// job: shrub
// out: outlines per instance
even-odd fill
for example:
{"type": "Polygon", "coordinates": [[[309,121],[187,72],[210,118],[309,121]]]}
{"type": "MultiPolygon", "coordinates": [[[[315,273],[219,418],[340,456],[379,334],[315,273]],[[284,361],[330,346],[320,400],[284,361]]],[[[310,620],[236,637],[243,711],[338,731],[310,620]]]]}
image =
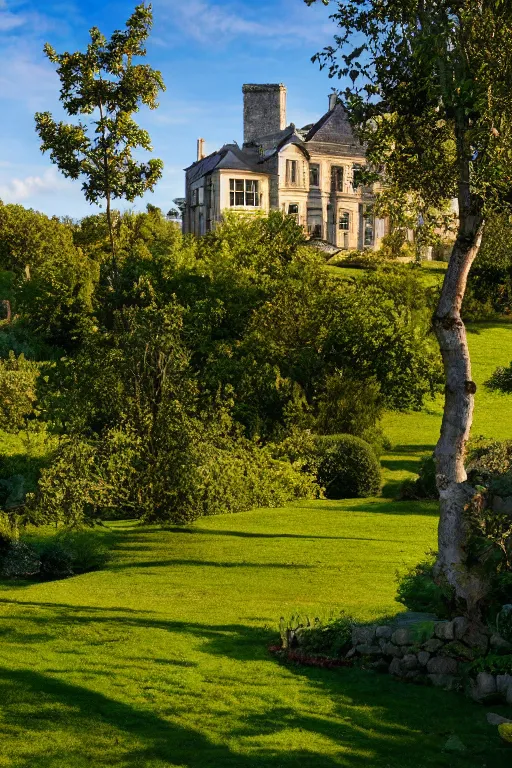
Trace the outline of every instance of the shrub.
{"type": "Polygon", "coordinates": [[[384,405],[379,384],[374,376],[365,381],[357,380],[339,370],[332,375],[327,377],[324,388],[317,400],[317,410],[316,429],[319,434],[349,434],[361,437],[367,431],[372,430],[383,414],[384,405]]]}
{"type": "Polygon", "coordinates": [[[370,445],[360,438],[350,435],[338,435],[340,436],[318,438],[318,459],[317,478],[318,482],[325,490],[326,497],[330,499],[361,498],[377,495],[380,491],[381,485],[381,472],[379,463],[370,445]]]}
{"type": "Polygon", "coordinates": [[[325,655],[338,658],[345,655],[351,645],[351,640],[352,628],[354,620],[343,613],[338,617],[333,617],[324,622],[317,619],[313,625],[300,630],[300,647],[307,655],[325,655]]]}
{"type": "Polygon", "coordinates": [[[470,673],[477,674],[481,672],[486,672],[495,675],[512,675],[512,655],[506,655],[488,654],[487,656],[477,659],[468,666],[468,672],[470,673]]]}
{"type": "Polygon", "coordinates": [[[39,555],[41,563],[41,574],[42,578],[53,579],[60,579],[73,575],[73,552],[67,547],[65,543],[56,537],[46,542],[39,550],[39,555]]]}
{"type": "Polygon", "coordinates": [[[397,574],[398,587],[396,600],[412,611],[432,613],[439,618],[448,618],[451,613],[452,592],[448,586],[442,587],[435,583],[433,572],[435,558],[433,554],[429,559],[410,568],[403,574],[397,574]]]}
{"type": "Polygon", "coordinates": [[[24,428],[28,419],[34,416],[36,397],[36,382],[39,371],[36,363],[26,360],[22,353],[17,357],[11,350],[7,359],[0,359],[0,429],[15,432],[24,428]]]}
{"type": "Polygon", "coordinates": [[[485,386],[492,391],[499,391],[505,393],[512,393],[512,361],[508,367],[498,367],[491,376],[489,380],[485,382],[485,386]]]}
{"type": "Polygon", "coordinates": [[[31,542],[41,559],[41,571],[48,578],[61,578],[75,574],[80,574],[101,569],[106,565],[109,559],[109,550],[97,531],[63,531],[50,538],[38,539],[31,542]]]}
{"type": "MultiPolygon", "coordinates": [[[[497,628],[500,635],[507,641],[512,642],[512,605],[509,604],[504,606],[498,615],[497,620],[497,628]]],[[[512,594],[510,591],[508,595],[512,594]]]]}
{"type": "Polygon", "coordinates": [[[41,562],[35,550],[27,544],[21,541],[11,541],[3,557],[1,567],[1,572],[4,577],[10,579],[29,579],[40,573],[41,562]]]}
{"type": "Polygon", "coordinates": [[[436,482],[436,463],[434,455],[421,459],[420,466],[419,476],[416,480],[408,479],[404,481],[400,489],[399,496],[400,500],[438,499],[439,495],[436,482]]]}
{"type": "Polygon", "coordinates": [[[478,438],[471,442],[468,451],[468,464],[467,468],[469,477],[472,482],[482,485],[487,485],[492,479],[505,474],[512,470],[512,441],[493,441],[482,438],[478,438]]]}
{"type": "Polygon", "coordinates": [[[280,630],[283,646],[287,648],[290,635],[295,638],[304,653],[311,656],[317,655],[335,657],[343,656],[349,649],[351,645],[352,628],[354,624],[354,620],[343,612],[337,616],[331,617],[325,621],[315,618],[312,624],[308,617],[292,616],[287,623],[282,617],[280,630]]]}

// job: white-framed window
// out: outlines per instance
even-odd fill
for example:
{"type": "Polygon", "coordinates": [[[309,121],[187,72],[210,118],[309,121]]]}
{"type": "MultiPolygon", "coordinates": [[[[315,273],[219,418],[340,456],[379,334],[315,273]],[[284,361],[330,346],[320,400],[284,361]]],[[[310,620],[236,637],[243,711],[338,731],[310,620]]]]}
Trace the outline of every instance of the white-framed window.
{"type": "Polygon", "coordinates": [[[348,232],[350,229],[350,213],[347,211],[341,211],[339,215],[339,223],[338,221],[339,230],[348,232]]]}
{"type": "Polygon", "coordinates": [[[287,159],[286,162],[286,180],[287,184],[297,184],[298,180],[298,164],[297,160],[293,160],[287,159]]]}
{"type": "Polygon", "coordinates": [[[320,164],[310,164],[310,187],[320,187],[320,164]]]}
{"type": "Polygon", "coordinates": [[[250,179],[230,179],[230,207],[255,207],[259,206],[259,181],[250,179]]]}
{"type": "Polygon", "coordinates": [[[331,190],[334,192],[343,192],[344,172],[344,168],[341,166],[331,166],[331,190]]]}

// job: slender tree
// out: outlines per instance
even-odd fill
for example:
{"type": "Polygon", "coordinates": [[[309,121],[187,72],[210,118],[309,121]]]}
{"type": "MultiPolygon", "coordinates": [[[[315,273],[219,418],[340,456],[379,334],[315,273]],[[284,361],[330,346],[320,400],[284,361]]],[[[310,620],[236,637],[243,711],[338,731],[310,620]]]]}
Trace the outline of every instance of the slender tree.
{"type": "MultiPolygon", "coordinates": [[[[332,44],[313,57],[333,77],[348,79],[345,101],[350,119],[366,146],[369,164],[385,164],[387,176],[405,192],[419,192],[426,205],[437,207],[444,198],[458,198],[458,231],[433,323],[444,361],[446,384],[444,416],[436,454],[440,506],[438,574],[449,582],[469,613],[478,616],[479,606],[485,594],[485,582],[478,567],[470,566],[467,547],[470,534],[465,508],[474,494],[465,470],[465,448],[471,428],[476,387],[473,381],[466,333],[460,312],[470,269],[479,249],[488,214],[509,208],[512,197],[512,4],[506,0],[335,0],[332,18],[338,28],[332,44]]],[[[304,0],[309,6],[318,0],[304,0]]]]}
{"type": "Polygon", "coordinates": [[[162,174],[163,162],[157,159],[141,162],[134,159],[134,150],[153,151],[148,132],[140,128],[132,117],[143,105],[155,110],[159,91],[165,89],[161,73],[142,63],[134,63],[134,59],[146,56],[145,44],[152,26],[152,6],[141,3],[135,9],[123,31],[116,30],[108,41],[95,26],[90,31],[90,42],[85,52],[64,53],[59,54],[47,43],[44,48],[45,55],[56,66],[61,85],[60,100],[68,116],[80,118],[74,123],[56,122],[49,112],[37,113],[35,117],[36,130],[41,140],[42,153],[49,151],[52,159],[67,178],[82,179],[82,188],[88,201],[97,204],[105,202],[113,265],[116,259],[115,232],[112,209],[112,199],[124,198],[131,202],[155,186],[162,174]]]}

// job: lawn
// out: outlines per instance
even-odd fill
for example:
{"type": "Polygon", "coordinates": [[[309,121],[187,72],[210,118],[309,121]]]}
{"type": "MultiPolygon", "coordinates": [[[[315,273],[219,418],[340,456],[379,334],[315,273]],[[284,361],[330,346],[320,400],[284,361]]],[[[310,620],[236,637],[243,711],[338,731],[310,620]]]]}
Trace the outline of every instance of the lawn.
{"type": "MultiPolygon", "coordinates": [[[[485,709],[457,695],[401,683],[391,678],[357,670],[327,670],[281,665],[267,652],[267,645],[275,640],[280,615],[325,615],[342,609],[362,620],[400,611],[394,600],[396,570],[418,561],[435,540],[436,505],[432,503],[400,503],[384,498],[360,501],[303,503],[281,510],[264,510],[200,520],[187,528],[138,527],[129,523],[113,523],[96,533],[109,540],[114,556],[107,570],[49,584],[2,584],[0,591],[2,655],[0,666],[0,767],[19,768],[287,768],[374,768],[504,768],[511,765],[511,751],[501,746],[495,730],[486,724],[485,709]],[[442,752],[449,735],[456,733],[468,748],[463,755],[442,752]]],[[[396,447],[383,459],[388,493],[415,468],[418,457],[432,449],[439,427],[439,404],[428,413],[387,416],[385,427],[396,447]]],[[[480,384],[498,364],[512,360],[512,326],[484,327],[470,333],[476,380],[480,384]]],[[[481,392],[477,403],[477,431],[498,437],[511,437],[510,399],[481,392]]]]}

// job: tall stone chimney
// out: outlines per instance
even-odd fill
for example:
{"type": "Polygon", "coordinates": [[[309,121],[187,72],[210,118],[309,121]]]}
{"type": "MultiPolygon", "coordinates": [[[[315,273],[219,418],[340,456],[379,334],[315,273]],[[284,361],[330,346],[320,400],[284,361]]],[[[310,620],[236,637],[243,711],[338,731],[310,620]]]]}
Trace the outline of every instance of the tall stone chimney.
{"type": "Polygon", "coordinates": [[[334,92],[333,92],[329,94],[329,111],[332,111],[336,106],[338,99],[338,93],[334,92]]]}
{"type": "Polygon", "coordinates": [[[244,84],[243,88],[244,100],[244,145],[256,141],[261,137],[276,133],[286,128],[286,102],[287,88],[282,84],[244,84]]]}
{"type": "Polygon", "coordinates": [[[197,161],[198,161],[202,160],[205,156],[204,148],[205,146],[205,142],[204,138],[199,138],[197,141],[197,161]]]}

